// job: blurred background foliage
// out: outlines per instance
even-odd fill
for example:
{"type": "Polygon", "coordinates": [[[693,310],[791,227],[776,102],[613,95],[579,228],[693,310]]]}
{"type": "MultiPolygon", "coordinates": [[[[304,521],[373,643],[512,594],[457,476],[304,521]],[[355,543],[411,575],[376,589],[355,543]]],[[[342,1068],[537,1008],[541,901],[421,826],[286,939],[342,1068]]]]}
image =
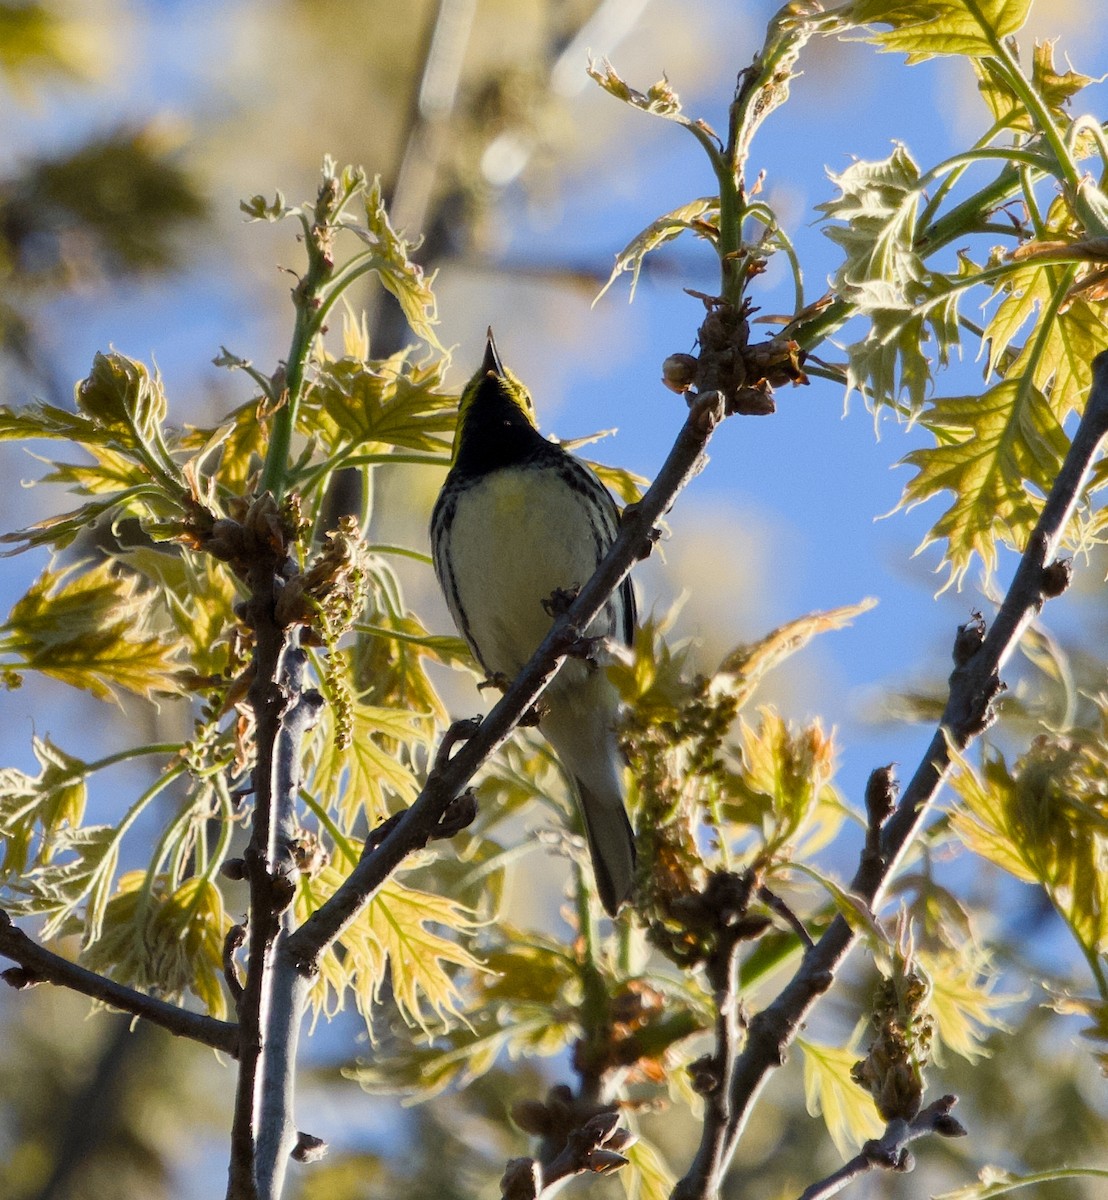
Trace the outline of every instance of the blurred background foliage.
{"type": "MultiPolygon", "coordinates": [[[[241,400],[237,379],[206,365],[224,343],[271,372],[287,346],[290,253],[284,229],[243,228],[238,199],[279,187],[295,199],[313,194],[322,152],[381,174],[395,226],[424,236],[418,259],[435,271],[444,345],[458,343],[461,378],[490,320],[515,368],[537,393],[545,428],[579,435],[619,422],[626,431],[607,456],[648,475],[678,418],[653,404],[660,359],[690,342],[699,312],[674,292],[712,283],[688,247],[658,256],[630,315],[609,301],[589,310],[617,249],[659,213],[706,190],[690,152],[585,87],[585,53],[617,54],[626,77],[653,80],[665,69],[684,95],[720,116],[737,72],[749,59],[774,4],[621,0],[267,0],[61,0],[45,4],[0,3],[3,154],[0,158],[0,401],[19,404],[33,394],[63,405],[96,351],[113,344],[163,367],[176,421],[203,422],[241,400]]],[[[913,761],[911,730],[890,720],[926,714],[967,597],[931,604],[926,566],[905,566],[923,524],[870,535],[870,518],[893,507],[900,485],[863,493],[854,480],[900,458],[904,444],[875,450],[866,414],[839,423],[840,393],[826,386],[780,413],[778,456],[756,441],[747,456],[788,457],[793,509],[764,497],[749,462],[725,444],[715,451],[711,490],[689,493],[664,562],[643,571],[645,600],[663,610],[687,588],[681,631],[699,634],[704,662],[804,610],[857,600],[875,588],[850,546],[893,575],[869,649],[818,650],[767,692],[786,712],[820,711],[854,739],[839,785],[853,791],[876,761],[913,761]],[[827,525],[804,527],[818,506],[827,525]],[[849,711],[828,701],[849,692],[849,711]]],[[[90,1017],[81,999],[39,988],[31,999],[0,988],[0,1193],[12,1199],[211,1196],[221,1190],[232,1075],[209,1055],[115,1016],[90,1017]]],[[[318,1028],[297,1104],[303,1124],[333,1144],[326,1161],[296,1172],[294,1193],[307,1199],[494,1195],[504,1160],[527,1146],[507,1116],[514,1099],[539,1095],[568,1068],[565,1062],[502,1062],[466,1091],[403,1110],[338,1076],[364,1026],[345,1017],[318,1028]]],[[[969,1158],[1026,1170],[1104,1157],[1105,1082],[1069,1025],[1046,1019],[1037,986],[1006,1014],[1019,1036],[993,1033],[979,1062],[944,1059],[937,1086],[957,1092],[974,1145],[935,1139],[917,1145],[918,1173],[870,1177],[865,1194],[892,1200],[966,1183],[969,1158]]],[[[865,53],[814,43],[792,116],[781,124],[769,184],[800,226],[829,193],[822,167],[841,171],[850,156],[885,157],[891,137],[935,137],[935,96],[956,86],[947,74],[914,80],[865,53]]],[[[936,860],[966,905],[984,913],[999,968],[1065,985],[1080,968],[1038,892],[952,861],[952,843],[936,835],[914,884],[928,889],[936,860]]],[[[834,1147],[805,1110],[799,1053],[759,1105],[729,1183],[730,1196],[791,1197],[838,1162],[834,1147]]],[[[175,717],[76,701],[37,679],[4,698],[5,760],[31,768],[30,732],[85,730],[105,754],[139,721],[154,740],[175,717]]],[[[1012,686],[1024,712],[1103,686],[1104,600],[1091,595],[1068,627],[1036,644],[1038,658],[1012,686]]],[[[384,480],[380,539],[422,546],[434,480],[384,480]]],[[[1082,3],[1041,5],[1036,33],[1059,36],[1091,76],[1105,65],[1104,44],[1082,3]]],[[[810,1034],[840,1040],[868,1004],[873,980],[861,966],[810,1034]]],[[[686,1161],[697,1131],[673,1109],[640,1115],[643,1132],[674,1165],[686,1161]]],[[[19,493],[20,450],[2,446],[4,529],[28,524],[49,498],[19,493]]],[[[509,888],[507,903],[532,916],[557,909],[555,874],[538,861],[529,886],[509,888]]],[[[384,304],[369,321],[374,355],[396,350],[405,336],[384,304]]],[[[16,560],[2,585],[8,603],[42,564],[16,560]]],[[[1059,1182],[1037,1193],[1055,1200],[1093,1197],[1088,1185],[1059,1182]]],[[[577,1194],[621,1195],[620,1179],[572,1183],[577,1194]]],[[[813,235],[812,278],[831,271],[834,255],[813,235]]],[[[421,612],[430,592],[426,571],[404,576],[421,612]]],[[[444,679],[450,708],[469,712],[474,694],[444,679]]],[[[121,794],[150,784],[137,767],[119,783],[121,794]]],[[[948,139],[962,137],[957,103],[949,104],[948,139]]]]}

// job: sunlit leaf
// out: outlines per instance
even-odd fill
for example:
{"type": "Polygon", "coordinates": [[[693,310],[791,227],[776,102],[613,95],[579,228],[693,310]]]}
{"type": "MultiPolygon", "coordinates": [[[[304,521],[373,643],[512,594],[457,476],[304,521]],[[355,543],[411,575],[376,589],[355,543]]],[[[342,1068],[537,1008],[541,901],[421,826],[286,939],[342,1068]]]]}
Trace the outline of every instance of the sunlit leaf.
{"type": "Polygon", "coordinates": [[[64,752],[48,739],[32,738],[33,752],[42,769],[35,778],[13,768],[0,769],[0,838],[4,847],[0,876],[5,880],[21,877],[33,860],[48,861],[53,852],[55,836],[62,829],[75,829],[81,825],[87,799],[86,779],[88,768],[84,762],[64,752]]]}
{"type": "Polygon", "coordinates": [[[368,235],[366,239],[375,249],[371,264],[381,283],[397,300],[411,331],[437,350],[441,348],[433,328],[437,319],[435,297],[421,267],[409,258],[411,244],[393,230],[383,200],[380,181],[376,179],[365,195],[365,213],[368,235]]]}
{"type": "Polygon", "coordinates": [[[407,350],[379,363],[365,363],[345,358],[331,362],[323,368],[306,397],[301,419],[306,432],[321,437],[332,455],[383,454],[395,449],[442,454],[447,462],[456,419],[456,399],[443,391],[442,375],[445,363],[439,358],[424,366],[411,362],[407,350]]]}
{"type": "Polygon", "coordinates": [[[618,1173],[628,1200],[667,1200],[672,1194],[676,1179],[657,1146],[639,1135],[636,1141],[623,1152],[629,1160],[629,1166],[618,1173]]]}
{"type": "Polygon", "coordinates": [[[854,0],[841,13],[858,25],[886,25],[891,28],[873,34],[872,41],[885,51],[905,53],[910,64],[943,55],[984,56],[995,53],[995,39],[1010,36],[1019,30],[1025,21],[1032,0],[854,0]]]}
{"type": "Polygon", "coordinates": [[[918,470],[905,486],[901,504],[910,507],[947,490],[954,499],[929,532],[922,546],[944,539],[952,583],[961,581],[976,554],[990,572],[996,567],[998,539],[1022,551],[1038,518],[1042,502],[1031,489],[1047,494],[1069,444],[1047,400],[1028,378],[1003,380],[979,396],[961,396],[935,400],[919,419],[935,436],[937,445],[909,453],[902,461],[918,470]]]}
{"type": "Polygon", "coordinates": [[[787,658],[804,647],[818,634],[847,627],[857,617],[873,609],[878,603],[875,598],[867,598],[859,603],[804,615],[780,626],[756,642],[735,647],[721,662],[712,679],[713,688],[724,688],[736,696],[740,709],[749,698],[763,677],[787,658]]]}
{"type": "Polygon", "coordinates": [[[83,564],[63,572],[47,569],[15,605],[0,632],[0,650],[13,657],[21,667],[37,670],[106,700],[114,697],[117,687],[145,697],[181,692],[180,642],[166,634],[163,613],[133,575],[124,575],[106,562],[83,564]]]}
{"type": "Polygon", "coordinates": [[[757,727],[740,718],[741,750],[741,770],[730,777],[723,809],[728,819],[739,825],[761,823],[766,859],[781,853],[803,835],[811,837],[820,826],[819,845],[831,838],[843,815],[829,784],[834,772],[834,745],[816,722],[797,731],[770,708],[761,708],[757,727]]]}
{"type": "Polygon", "coordinates": [[[1108,858],[1108,805],[1105,801],[1105,762],[1098,736],[1087,741],[1038,739],[1012,770],[997,751],[987,755],[980,773],[974,771],[962,755],[952,754],[958,770],[951,782],[962,803],[951,815],[953,827],[969,848],[1020,879],[1042,886],[1086,952],[1097,953],[1108,947],[1108,874],[1103,867],[1108,858]]]}
{"type": "MultiPolygon", "coordinates": [[[[428,1033],[432,1026],[449,1028],[465,1007],[457,976],[459,971],[479,971],[483,965],[458,943],[434,931],[435,926],[461,934],[474,928],[473,914],[448,898],[410,888],[390,877],[339,938],[343,974],[350,987],[359,1010],[367,1017],[380,1001],[387,971],[393,1001],[404,1020],[428,1033]]],[[[326,900],[342,882],[341,873],[327,866],[310,880],[304,880],[297,896],[301,920],[326,900]]],[[[329,997],[318,987],[312,991],[312,1007],[329,1013],[342,1006],[342,994],[329,997]]],[[[324,958],[335,957],[336,949],[328,949],[324,958]]]]}
{"type": "Polygon", "coordinates": [[[230,924],[218,887],[201,876],[192,876],[172,891],[162,875],[150,882],[145,871],[133,871],[121,877],[116,892],[104,909],[102,931],[81,956],[86,966],[139,989],[176,1000],[191,992],[199,997],[212,1017],[226,1016],[226,998],[222,983],[222,951],[230,924]]]}
{"type": "Polygon", "coordinates": [[[410,804],[418,794],[419,783],[409,763],[412,748],[428,746],[431,731],[426,716],[392,708],[355,702],[351,711],[352,722],[348,744],[340,746],[335,736],[334,715],[327,709],[312,737],[309,761],[313,769],[309,786],[321,803],[337,812],[345,829],[349,829],[360,814],[365,813],[374,824],[384,819],[397,807],[410,804]],[[402,746],[409,752],[403,756],[397,753],[402,746]]]}
{"type": "Polygon", "coordinates": [[[847,1160],[867,1139],[881,1136],[883,1125],[868,1093],[851,1079],[851,1069],[859,1056],[857,1049],[832,1047],[801,1037],[795,1041],[802,1053],[806,1105],[811,1116],[822,1115],[829,1134],[842,1157],[847,1160]]]}
{"type": "Polygon", "coordinates": [[[1008,1031],[1008,1027],[999,1015],[999,1010],[1010,1007],[1023,997],[996,992],[998,978],[986,955],[972,943],[963,942],[956,946],[944,949],[918,949],[916,953],[920,965],[926,973],[931,985],[928,1009],[935,1022],[934,1058],[941,1063],[941,1048],[945,1047],[972,1063],[989,1053],[985,1041],[995,1031],[1008,1031]]]}
{"type": "Polygon", "coordinates": [[[607,281],[596,299],[602,297],[622,273],[631,271],[629,298],[633,298],[646,255],[687,231],[713,241],[718,238],[719,205],[718,197],[703,197],[689,202],[658,218],[637,235],[616,257],[615,264],[607,281]]]}
{"type": "MultiPolygon", "coordinates": [[[[1096,80],[1071,69],[1059,75],[1054,62],[1054,41],[1047,40],[1035,43],[1032,60],[1032,85],[1045,103],[1055,121],[1063,125],[1070,119],[1067,110],[1070,99],[1096,80]]],[[[1022,101],[1003,74],[995,70],[990,62],[977,60],[972,64],[978,77],[978,89],[997,122],[1024,133],[1032,133],[1035,127],[1022,101]]]]}

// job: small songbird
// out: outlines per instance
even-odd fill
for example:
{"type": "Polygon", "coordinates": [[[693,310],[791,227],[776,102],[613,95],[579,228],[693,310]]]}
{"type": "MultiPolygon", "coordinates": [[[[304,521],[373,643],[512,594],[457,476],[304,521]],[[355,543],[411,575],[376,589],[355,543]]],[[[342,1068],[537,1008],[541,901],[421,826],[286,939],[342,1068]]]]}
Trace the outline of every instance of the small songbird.
{"type": "MultiPolygon", "coordinates": [[[[584,586],[616,537],[619,513],[613,497],[588,466],[538,432],[531,394],[501,363],[490,329],[483,363],[461,394],[452,465],[431,515],[431,539],[435,570],[455,624],[484,670],[494,677],[514,679],[550,629],[552,620],[546,604],[557,590],[567,591],[584,586]]],[[[635,865],[634,837],[624,805],[620,752],[614,727],[618,709],[618,695],[603,671],[587,661],[568,659],[543,693],[540,729],[575,783],[600,897],[607,912],[614,915],[631,893],[635,865]]],[[[625,579],[585,634],[632,643],[636,605],[630,581],[625,579]]]]}

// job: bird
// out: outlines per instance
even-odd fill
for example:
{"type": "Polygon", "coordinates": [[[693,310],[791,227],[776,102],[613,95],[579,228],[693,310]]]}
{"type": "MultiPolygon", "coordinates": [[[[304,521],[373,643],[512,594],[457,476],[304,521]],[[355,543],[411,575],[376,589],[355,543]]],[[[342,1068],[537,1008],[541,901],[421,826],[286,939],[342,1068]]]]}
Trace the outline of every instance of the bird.
{"type": "MultiPolygon", "coordinates": [[[[553,624],[551,597],[580,588],[592,575],[617,535],[620,510],[609,491],[586,463],[540,433],[531,393],[502,363],[490,327],[482,364],[461,392],[451,465],[433,509],[430,531],[434,568],[455,626],[490,679],[514,679],[553,624]]],[[[630,897],[635,877],[635,839],[625,806],[621,754],[615,728],[620,703],[614,685],[594,663],[570,657],[547,686],[540,706],[539,729],[572,780],[587,839],[598,893],[605,909],[612,917],[630,897]]],[[[636,621],[635,598],[629,578],[624,580],[585,632],[585,636],[631,645],[636,621]]]]}

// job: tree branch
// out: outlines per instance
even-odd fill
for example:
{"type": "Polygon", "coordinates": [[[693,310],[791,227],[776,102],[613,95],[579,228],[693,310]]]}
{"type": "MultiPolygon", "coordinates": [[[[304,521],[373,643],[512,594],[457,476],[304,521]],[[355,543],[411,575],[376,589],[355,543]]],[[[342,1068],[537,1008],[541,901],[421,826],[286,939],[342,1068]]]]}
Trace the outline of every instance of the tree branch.
{"type": "MultiPolygon", "coordinates": [[[[955,647],[956,663],[943,716],[924,757],[881,830],[879,853],[874,853],[871,837],[849,889],[872,908],[878,905],[886,885],[919,828],[950,767],[950,745],[962,749],[994,720],[993,704],[1003,688],[998,675],[1025,630],[1047,599],[1063,591],[1068,574],[1063,565],[1052,562],[1100,443],[1108,430],[1108,351],[1093,359],[1093,384],[1083,417],[1005,598],[987,635],[980,620],[961,628],[955,647]]],[[[706,1119],[700,1147],[689,1169],[674,1190],[675,1200],[707,1200],[716,1196],[751,1109],[770,1073],[784,1062],[786,1051],[818,997],[827,990],[858,935],[844,917],[838,914],[816,944],[806,950],[794,976],[775,1000],[752,1019],[746,1044],[733,1069],[728,1122],[706,1119]]]]}
{"type": "Polygon", "coordinates": [[[585,1173],[606,1174],[625,1166],[629,1160],[621,1153],[635,1141],[634,1135],[619,1125],[620,1115],[618,1110],[608,1110],[596,1115],[569,1134],[560,1153],[548,1163],[543,1164],[532,1158],[520,1158],[509,1160],[501,1181],[502,1200],[539,1200],[553,1195],[572,1176],[585,1173]]]}
{"type": "Polygon", "coordinates": [[[693,400],[689,415],[654,483],[638,504],[627,507],[619,534],[604,559],[563,615],[559,616],[530,660],[462,748],[447,762],[433,769],[419,797],[361,861],[334,894],[288,939],[287,948],[297,958],[303,971],[314,975],[323,952],[355,918],[402,860],[434,837],[450,807],[482,764],[505,740],[541,694],[567,654],[638,560],[646,556],[653,542],[655,522],[667,512],[684,486],[704,467],[706,445],[722,416],[718,394],[706,393],[693,400]]]}
{"type": "Polygon", "coordinates": [[[249,555],[245,558],[250,595],[244,618],[254,632],[254,673],[248,696],[255,718],[254,810],[251,837],[243,859],[250,892],[246,977],[239,1003],[241,1055],[231,1143],[228,1200],[271,1200],[280,1195],[288,1159],[298,1140],[291,1107],[295,1057],[307,983],[290,965],[282,945],[291,927],[291,908],[299,875],[291,846],[299,830],[296,812],[304,738],[323,703],[317,691],[304,691],[307,657],[298,645],[296,629],[285,628],[277,616],[277,602],[292,567],[287,558],[287,529],[271,495],[256,500],[243,525],[249,555]]]}
{"type": "Polygon", "coordinates": [[[875,1169],[889,1169],[901,1172],[911,1170],[914,1165],[913,1158],[907,1147],[914,1141],[932,1134],[948,1137],[965,1136],[966,1130],[949,1113],[957,1101],[953,1095],[946,1095],[922,1110],[910,1123],[901,1119],[889,1122],[881,1138],[867,1141],[858,1154],[825,1179],[806,1188],[797,1200],[828,1200],[861,1176],[875,1169]]]}
{"type": "Polygon", "coordinates": [[[89,970],[44,948],[15,926],[7,914],[0,910],[0,954],[20,964],[23,974],[17,978],[8,972],[2,973],[5,980],[17,988],[45,982],[71,989],[119,1010],[151,1022],[178,1036],[186,1037],[233,1057],[239,1054],[238,1028],[236,1024],[189,1011],[177,1005],[160,1000],[89,970]]]}

